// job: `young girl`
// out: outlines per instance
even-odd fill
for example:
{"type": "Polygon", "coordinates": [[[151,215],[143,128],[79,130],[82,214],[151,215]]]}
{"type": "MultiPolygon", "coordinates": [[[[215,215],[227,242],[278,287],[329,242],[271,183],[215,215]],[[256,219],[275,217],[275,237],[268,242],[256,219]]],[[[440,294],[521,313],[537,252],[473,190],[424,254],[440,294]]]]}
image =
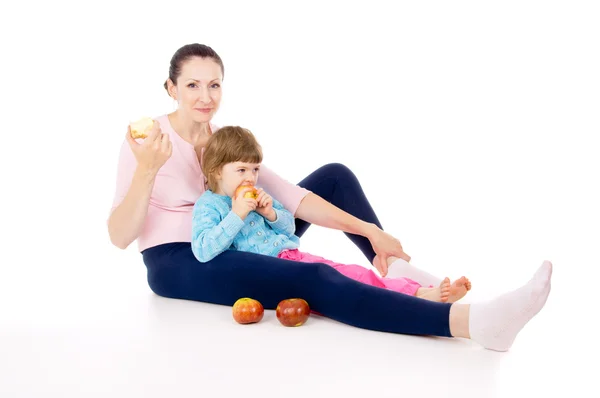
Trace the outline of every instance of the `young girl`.
{"type": "Polygon", "coordinates": [[[451,284],[448,278],[443,279],[439,287],[422,287],[419,283],[407,278],[382,278],[373,271],[359,265],[337,263],[311,254],[299,251],[299,239],[295,234],[295,223],[293,215],[261,188],[256,189],[262,158],[262,149],[251,132],[240,127],[228,126],[221,128],[209,138],[202,157],[201,166],[206,179],[207,188],[194,205],[192,225],[192,250],[196,258],[201,262],[207,262],[227,250],[237,250],[272,256],[293,261],[328,264],[344,275],[360,282],[433,301],[453,303],[463,297],[471,287],[469,280],[463,276],[451,284]]]}

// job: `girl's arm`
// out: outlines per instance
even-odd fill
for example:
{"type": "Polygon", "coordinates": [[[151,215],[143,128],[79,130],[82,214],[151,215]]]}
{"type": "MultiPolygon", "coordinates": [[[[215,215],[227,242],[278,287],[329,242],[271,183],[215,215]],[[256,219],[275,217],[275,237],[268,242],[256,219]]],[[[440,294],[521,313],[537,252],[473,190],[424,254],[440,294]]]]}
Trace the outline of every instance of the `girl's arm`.
{"type": "Polygon", "coordinates": [[[230,248],[236,236],[245,224],[238,215],[231,211],[222,219],[219,211],[209,202],[203,201],[201,197],[194,207],[192,223],[192,240],[191,244],[194,255],[201,262],[208,262],[218,255],[230,248]]]}
{"type": "Polygon", "coordinates": [[[293,215],[289,211],[284,208],[282,204],[273,198],[273,209],[276,215],[276,219],[272,222],[265,218],[265,222],[278,234],[282,234],[290,238],[294,235],[295,231],[295,221],[293,215]]]}

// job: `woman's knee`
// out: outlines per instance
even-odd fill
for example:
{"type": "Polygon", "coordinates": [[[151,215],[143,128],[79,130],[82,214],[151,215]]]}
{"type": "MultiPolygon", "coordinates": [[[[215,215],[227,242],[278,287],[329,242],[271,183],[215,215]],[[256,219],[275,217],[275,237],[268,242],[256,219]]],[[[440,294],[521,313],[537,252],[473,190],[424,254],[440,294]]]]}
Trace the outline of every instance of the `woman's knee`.
{"type": "Polygon", "coordinates": [[[349,277],[343,273],[336,269],[330,265],[322,263],[314,263],[312,264],[314,267],[310,275],[312,278],[312,283],[316,286],[322,285],[321,286],[326,289],[335,285],[343,284],[349,280],[351,280],[354,278],[349,277]]]}
{"type": "Polygon", "coordinates": [[[348,179],[355,179],[356,177],[354,173],[350,168],[345,165],[341,163],[330,163],[320,167],[319,171],[328,175],[329,176],[333,176],[339,179],[345,180],[348,179]]]}

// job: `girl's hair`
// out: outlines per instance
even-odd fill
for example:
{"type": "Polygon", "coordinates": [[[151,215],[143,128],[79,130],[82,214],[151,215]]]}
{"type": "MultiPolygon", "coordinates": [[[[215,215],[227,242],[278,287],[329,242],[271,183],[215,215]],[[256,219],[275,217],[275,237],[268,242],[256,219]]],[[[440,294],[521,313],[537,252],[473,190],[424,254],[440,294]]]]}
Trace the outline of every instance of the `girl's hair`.
{"type": "Polygon", "coordinates": [[[202,170],[207,180],[208,188],[214,192],[217,188],[216,174],[221,171],[226,164],[236,162],[261,163],[263,158],[261,147],[252,133],[247,129],[237,126],[225,126],[216,131],[209,139],[203,153],[201,165],[202,170]]]}
{"type": "MultiPolygon", "coordinates": [[[[186,45],[178,49],[172,57],[170,63],[169,74],[169,78],[175,85],[180,74],[183,64],[188,60],[194,57],[206,58],[210,58],[216,62],[220,67],[224,77],[224,66],[222,61],[218,54],[210,47],[202,44],[195,43],[186,45]]],[[[168,91],[167,79],[164,84],[164,88],[168,91]]]]}

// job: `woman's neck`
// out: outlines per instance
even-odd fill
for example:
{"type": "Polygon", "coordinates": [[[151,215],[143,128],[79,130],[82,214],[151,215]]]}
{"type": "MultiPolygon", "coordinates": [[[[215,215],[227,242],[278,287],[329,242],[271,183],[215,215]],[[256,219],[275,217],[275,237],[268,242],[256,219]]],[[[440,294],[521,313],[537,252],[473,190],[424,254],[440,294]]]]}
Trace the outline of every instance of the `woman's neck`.
{"type": "Polygon", "coordinates": [[[179,112],[176,111],[168,115],[170,120],[171,125],[177,134],[183,139],[195,147],[200,143],[205,142],[212,133],[209,122],[205,123],[199,123],[192,121],[194,120],[184,118],[179,112]]]}

